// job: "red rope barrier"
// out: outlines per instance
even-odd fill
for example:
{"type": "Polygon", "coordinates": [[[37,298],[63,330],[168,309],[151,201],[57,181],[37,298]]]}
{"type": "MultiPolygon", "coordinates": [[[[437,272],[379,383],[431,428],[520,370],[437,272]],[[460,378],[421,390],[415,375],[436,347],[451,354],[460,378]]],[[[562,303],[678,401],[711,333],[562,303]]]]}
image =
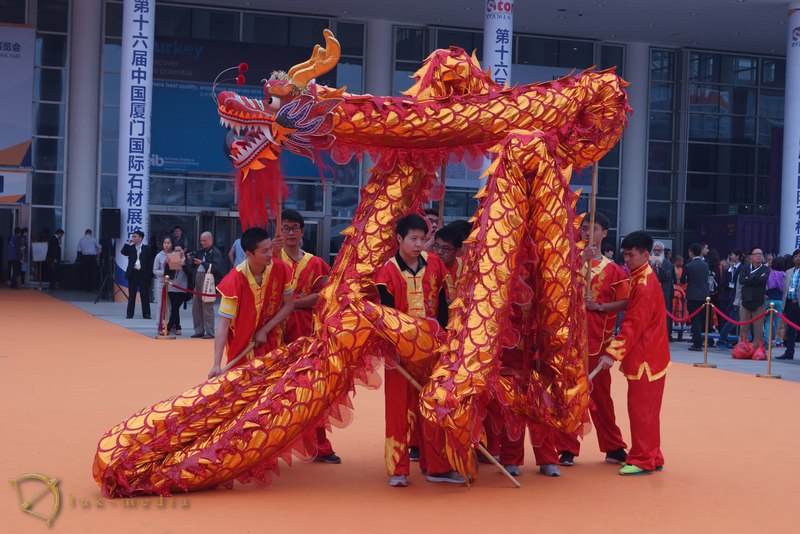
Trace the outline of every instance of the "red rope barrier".
{"type": "Polygon", "coordinates": [[[714,311],[720,316],[728,322],[737,326],[742,326],[751,324],[757,321],[766,316],[770,312],[766,311],[748,321],[738,321],[734,320],[723,313],[718,308],[714,307],[714,311]]]}
{"type": "Polygon", "coordinates": [[[787,319],[785,315],[781,312],[775,311],[775,312],[786,324],[790,326],[796,330],[800,330],[800,326],[797,325],[791,321],[787,319]]]}
{"type": "Polygon", "coordinates": [[[169,285],[181,291],[182,291],[195,295],[209,297],[215,297],[219,296],[215,293],[216,294],[208,294],[200,292],[197,292],[184,287],[178,286],[171,282],[169,282],[169,285]]]}
{"type": "Polygon", "coordinates": [[[684,318],[679,318],[674,315],[667,310],[666,312],[669,317],[675,322],[682,323],[689,323],[691,319],[700,313],[704,308],[705,304],[697,309],[691,314],[684,318]]]}

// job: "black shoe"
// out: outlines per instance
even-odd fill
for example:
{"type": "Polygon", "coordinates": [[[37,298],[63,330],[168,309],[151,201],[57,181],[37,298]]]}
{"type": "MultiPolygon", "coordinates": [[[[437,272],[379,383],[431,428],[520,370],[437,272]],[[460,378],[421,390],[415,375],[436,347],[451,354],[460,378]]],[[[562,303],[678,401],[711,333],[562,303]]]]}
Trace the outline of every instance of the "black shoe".
{"type": "Polygon", "coordinates": [[[131,316],[126,316],[126,319],[132,319],[135,317],[131,316]]]}
{"type": "Polygon", "coordinates": [[[622,448],[616,450],[607,452],[604,460],[608,463],[624,464],[627,458],[627,452],[622,448]]]}
{"type": "Polygon", "coordinates": [[[782,360],[792,360],[794,359],[793,354],[784,353],[784,354],[775,357],[775,359],[782,360]]]}
{"type": "Polygon", "coordinates": [[[713,340],[709,340],[708,343],[708,347],[710,348],[715,346],[715,342],[713,340]]]}
{"type": "Polygon", "coordinates": [[[691,351],[695,351],[699,352],[703,351],[703,347],[701,346],[697,346],[691,345],[687,350],[691,351]]]}
{"type": "Polygon", "coordinates": [[[318,462],[330,464],[341,464],[341,458],[335,454],[328,455],[315,457],[315,461],[318,462]]]}
{"type": "Polygon", "coordinates": [[[145,315],[144,314],[143,319],[150,320],[151,318],[151,316],[149,315],[145,315]]]}
{"type": "Polygon", "coordinates": [[[204,334],[195,334],[191,335],[191,338],[203,338],[204,336],[204,334]]]}
{"type": "Polygon", "coordinates": [[[567,451],[561,451],[559,458],[559,464],[562,466],[574,466],[574,455],[567,451]]]}
{"type": "MultiPolygon", "coordinates": [[[[202,336],[203,339],[214,339],[215,336],[213,335],[207,334],[202,336]]],[[[194,337],[193,335],[192,337],[194,337]]]]}
{"type": "Polygon", "coordinates": [[[412,462],[419,462],[420,460],[420,453],[419,448],[415,446],[411,446],[410,448],[409,446],[409,460],[412,462]]]}

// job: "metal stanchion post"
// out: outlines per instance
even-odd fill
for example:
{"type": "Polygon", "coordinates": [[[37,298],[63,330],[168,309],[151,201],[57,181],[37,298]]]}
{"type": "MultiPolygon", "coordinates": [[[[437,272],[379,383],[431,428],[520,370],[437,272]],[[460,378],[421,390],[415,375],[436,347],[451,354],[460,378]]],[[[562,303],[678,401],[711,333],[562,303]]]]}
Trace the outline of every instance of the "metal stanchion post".
{"type": "Polygon", "coordinates": [[[162,330],[154,337],[157,339],[169,339],[173,340],[177,338],[173,335],[170,335],[168,329],[168,304],[167,306],[168,298],[168,289],[170,282],[169,275],[164,275],[164,284],[162,288],[160,312],[160,316],[162,324],[162,330]]]}
{"type": "Polygon", "coordinates": [[[708,364],[708,338],[710,318],[710,313],[712,306],[710,297],[706,297],[705,308],[705,327],[704,350],[704,361],[701,363],[694,363],[693,366],[700,368],[717,368],[716,364],[708,364]]]}
{"type": "Polygon", "coordinates": [[[758,373],[756,375],[757,377],[762,378],[781,379],[781,375],[771,373],[772,347],[772,341],[773,319],[775,311],[774,308],[774,303],[771,302],[767,317],[769,322],[768,328],[767,349],[767,360],[768,368],[766,374],[758,373]]]}

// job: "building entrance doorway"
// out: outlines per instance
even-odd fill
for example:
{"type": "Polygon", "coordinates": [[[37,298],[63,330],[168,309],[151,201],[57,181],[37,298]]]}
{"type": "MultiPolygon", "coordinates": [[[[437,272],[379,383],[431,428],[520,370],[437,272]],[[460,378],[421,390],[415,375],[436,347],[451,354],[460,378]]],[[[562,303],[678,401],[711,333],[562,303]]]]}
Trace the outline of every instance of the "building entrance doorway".
{"type": "Polygon", "coordinates": [[[0,209],[0,279],[4,282],[8,280],[8,260],[7,255],[8,240],[13,234],[14,227],[20,226],[19,219],[19,209],[15,206],[2,206],[0,209]]]}

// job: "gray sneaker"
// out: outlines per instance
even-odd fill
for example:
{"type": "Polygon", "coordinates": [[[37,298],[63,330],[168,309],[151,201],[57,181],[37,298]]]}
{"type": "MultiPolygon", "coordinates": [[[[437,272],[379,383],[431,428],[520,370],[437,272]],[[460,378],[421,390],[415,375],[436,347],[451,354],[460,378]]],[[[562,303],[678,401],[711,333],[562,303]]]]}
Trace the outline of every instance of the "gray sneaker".
{"type": "Polygon", "coordinates": [[[392,475],[389,481],[389,485],[393,487],[407,487],[408,483],[407,479],[405,475],[392,475]]]}
{"type": "Polygon", "coordinates": [[[549,477],[558,477],[561,475],[559,467],[555,464],[542,464],[539,469],[542,474],[549,477]]]}
{"type": "Polygon", "coordinates": [[[504,466],[505,469],[510,475],[515,476],[520,476],[521,472],[519,466],[511,464],[509,464],[504,466]]]}
{"type": "Polygon", "coordinates": [[[449,472],[438,474],[428,474],[426,478],[427,481],[433,483],[465,484],[466,480],[456,471],[449,471],[449,472]]]}

